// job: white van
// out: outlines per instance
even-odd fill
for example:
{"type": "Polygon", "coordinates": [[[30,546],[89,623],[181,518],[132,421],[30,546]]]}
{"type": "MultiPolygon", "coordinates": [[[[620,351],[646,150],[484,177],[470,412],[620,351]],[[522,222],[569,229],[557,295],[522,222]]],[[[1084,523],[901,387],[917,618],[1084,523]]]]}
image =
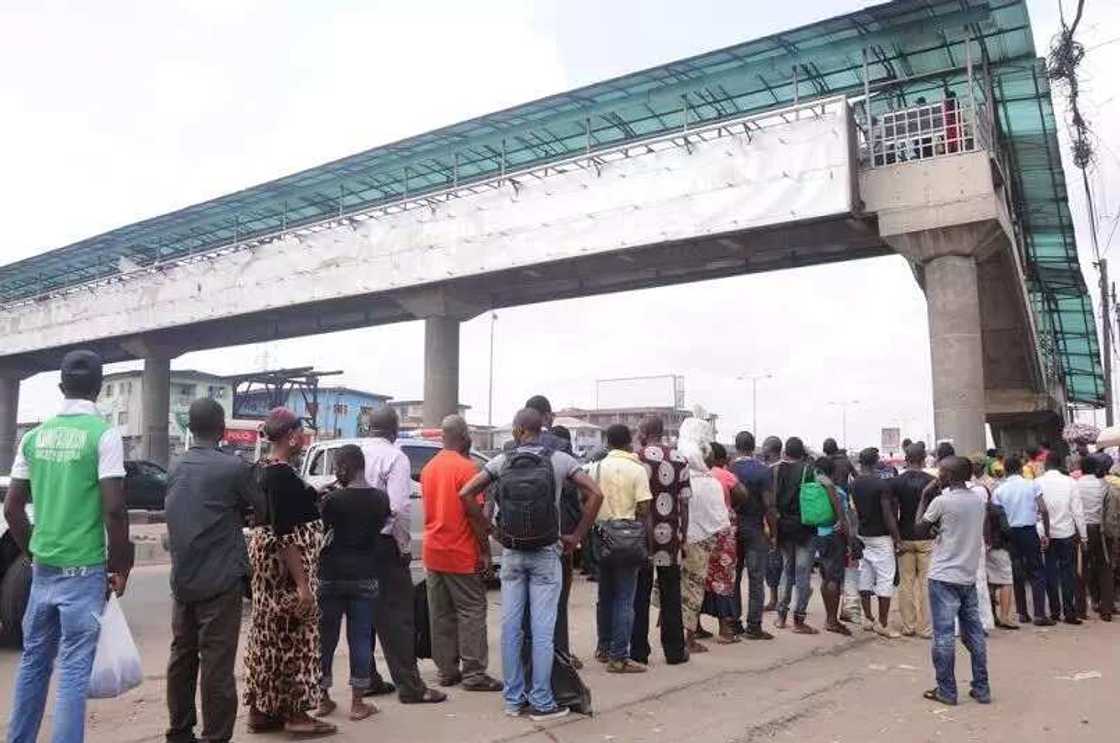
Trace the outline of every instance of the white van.
{"type": "MultiPolygon", "coordinates": [[[[419,483],[421,470],[442,448],[441,443],[425,438],[405,438],[397,438],[395,443],[408,457],[410,465],[412,484],[410,528],[411,542],[411,552],[414,569],[421,560],[424,523],[424,514],[419,483]]],[[[334,452],[346,445],[362,446],[369,439],[357,438],[341,438],[316,442],[309,447],[304,454],[301,472],[303,479],[314,487],[321,488],[334,481],[334,452]]],[[[492,560],[495,565],[499,564],[502,546],[491,538],[491,550],[492,560]]],[[[480,453],[472,451],[469,458],[481,469],[488,459],[480,453]]]]}

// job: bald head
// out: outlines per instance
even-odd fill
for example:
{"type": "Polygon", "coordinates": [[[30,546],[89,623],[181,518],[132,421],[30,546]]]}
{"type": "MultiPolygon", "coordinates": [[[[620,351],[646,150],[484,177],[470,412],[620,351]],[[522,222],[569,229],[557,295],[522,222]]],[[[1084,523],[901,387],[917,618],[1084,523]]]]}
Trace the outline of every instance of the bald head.
{"type": "Polygon", "coordinates": [[[441,424],[443,447],[447,449],[460,452],[469,445],[469,429],[465,420],[459,415],[453,414],[445,417],[441,424]]]}
{"type": "Polygon", "coordinates": [[[518,443],[525,443],[538,439],[543,426],[543,417],[538,410],[528,407],[518,411],[513,422],[513,434],[518,443]]]}
{"type": "Polygon", "coordinates": [[[649,416],[640,420],[638,428],[640,443],[660,442],[664,434],[664,424],[662,418],[655,416],[649,416]]]}
{"type": "Polygon", "coordinates": [[[381,437],[393,442],[396,438],[399,431],[399,419],[395,409],[388,406],[383,406],[373,411],[370,420],[371,434],[376,437],[381,437]]]}

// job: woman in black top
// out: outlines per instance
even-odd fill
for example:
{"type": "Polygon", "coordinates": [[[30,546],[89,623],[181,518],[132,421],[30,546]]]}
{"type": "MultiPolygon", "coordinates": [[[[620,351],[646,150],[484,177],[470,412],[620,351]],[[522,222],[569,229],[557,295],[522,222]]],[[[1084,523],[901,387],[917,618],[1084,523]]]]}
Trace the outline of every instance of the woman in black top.
{"type": "Polygon", "coordinates": [[[319,571],[319,590],[321,650],[321,699],[318,715],[329,715],[338,706],[329,696],[332,679],[333,656],[339,639],[342,617],[346,616],[351,695],[350,720],[362,720],[378,711],[376,707],[363,701],[364,694],[370,686],[374,600],[377,590],[375,572],[377,544],[390,511],[388,495],[382,490],[369,487],[364,477],[365,461],[361,449],[354,444],[338,448],[335,457],[335,473],[342,488],[325,495],[322,506],[323,522],[328,535],[320,556],[319,571]]]}
{"type": "Polygon", "coordinates": [[[320,702],[319,671],[320,638],[316,595],[318,584],[318,559],[324,536],[318,508],[318,493],[301,479],[290,463],[303,447],[302,422],[290,410],[279,408],[272,410],[263,428],[271,444],[271,460],[262,463],[260,479],[267,506],[262,525],[255,527],[248,547],[252,573],[252,616],[246,652],[246,704],[250,707],[249,726],[250,733],[281,729],[300,736],[333,734],[338,728],[308,715],[320,702]]]}

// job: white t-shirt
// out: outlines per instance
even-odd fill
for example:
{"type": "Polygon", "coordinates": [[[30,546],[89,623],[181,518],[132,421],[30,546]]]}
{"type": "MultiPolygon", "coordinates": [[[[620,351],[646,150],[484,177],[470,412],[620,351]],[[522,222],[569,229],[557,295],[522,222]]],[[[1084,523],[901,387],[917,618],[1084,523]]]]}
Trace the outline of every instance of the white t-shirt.
{"type": "Polygon", "coordinates": [[[690,473],[690,483],[691,493],[687,501],[689,517],[687,542],[698,543],[731,526],[729,513],[724,497],[723,485],[709,472],[701,472],[691,468],[690,473]]]}

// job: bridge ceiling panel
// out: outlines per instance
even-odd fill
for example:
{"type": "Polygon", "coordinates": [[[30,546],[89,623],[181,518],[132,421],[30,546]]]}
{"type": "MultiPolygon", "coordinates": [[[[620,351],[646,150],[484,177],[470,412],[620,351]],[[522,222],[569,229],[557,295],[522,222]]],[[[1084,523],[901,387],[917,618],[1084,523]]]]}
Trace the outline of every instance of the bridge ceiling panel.
{"type": "MultiPolygon", "coordinates": [[[[13,302],[132,269],[177,260],[399,200],[470,183],[682,129],[830,95],[863,93],[866,53],[872,112],[907,104],[921,95],[939,97],[948,89],[965,94],[966,38],[973,37],[972,59],[991,71],[1001,125],[1020,170],[1017,188],[1033,294],[1038,312],[1055,312],[1057,290],[1071,291],[1052,323],[1058,346],[1091,356],[1097,344],[1090,306],[1076,259],[1046,77],[1040,79],[1024,0],[899,0],[542,99],[380,147],[100,235],[0,268],[0,303],[13,302]]],[[[1104,397],[1098,370],[1064,355],[1059,358],[1071,399],[1093,403],[1104,397]]]]}

